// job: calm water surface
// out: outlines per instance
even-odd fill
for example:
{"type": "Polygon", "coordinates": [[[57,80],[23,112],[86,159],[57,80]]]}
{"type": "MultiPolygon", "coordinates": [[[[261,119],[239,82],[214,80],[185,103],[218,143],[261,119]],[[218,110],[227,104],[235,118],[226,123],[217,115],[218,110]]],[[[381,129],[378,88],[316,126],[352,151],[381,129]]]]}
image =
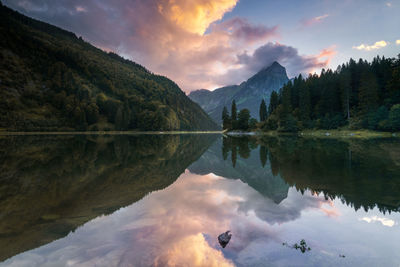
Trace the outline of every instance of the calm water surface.
{"type": "Polygon", "coordinates": [[[296,138],[224,137],[220,135],[148,135],[142,136],[42,136],[0,137],[0,266],[400,266],[400,142],[396,140],[317,140],[296,138]],[[227,230],[231,231],[232,237],[228,245],[222,249],[216,237],[227,230]],[[303,239],[310,250],[302,251],[294,247],[303,239]]]}

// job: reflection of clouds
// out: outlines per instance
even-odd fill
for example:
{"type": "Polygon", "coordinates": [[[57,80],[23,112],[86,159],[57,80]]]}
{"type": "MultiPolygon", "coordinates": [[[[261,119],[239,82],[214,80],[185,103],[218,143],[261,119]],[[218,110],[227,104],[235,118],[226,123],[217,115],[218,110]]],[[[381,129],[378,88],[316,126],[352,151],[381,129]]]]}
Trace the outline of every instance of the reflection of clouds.
{"type": "Polygon", "coordinates": [[[186,172],[172,185],[164,190],[152,193],[140,201],[109,216],[98,217],[64,238],[37,249],[18,255],[3,264],[11,266],[63,266],[67,265],[84,266],[112,266],[116,265],[127,266],[187,266],[232,266],[231,260],[238,255],[242,260],[256,245],[267,244],[272,240],[280,242],[278,235],[280,231],[272,231],[270,225],[294,220],[300,217],[302,209],[319,208],[326,202],[323,198],[309,194],[302,195],[294,189],[290,189],[288,197],[278,205],[271,200],[264,197],[255,190],[239,180],[223,179],[212,174],[201,176],[186,172]],[[216,237],[227,230],[231,230],[233,234],[231,241],[225,249],[221,250],[216,237]]]}
{"type": "Polygon", "coordinates": [[[247,197],[248,201],[244,202],[240,204],[240,210],[246,212],[250,210],[254,210],[254,211],[259,218],[271,224],[278,223],[282,223],[295,220],[300,217],[302,211],[308,208],[319,208],[323,211],[322,204],[329,204],[329,201],[324,199],[323,197],[313,196],[307,193],[303,195],[299,192],[297,192],[294,188],[290,188],[288,194],[288,198],[284,199],[279,205],[275,204],[272,200],[264,198],[259,194],[254,193],[250,196],[247,197]]]}
{"type": "Polygon", "coordinates": [[[358,220],[363,221],[364,221],[368,223],[375,222],[380,222],[383,226],[392,227],[397,224],[395,221],[387,218],[375,216],[370,216],[372,217],[364,217],[358,220]]]}
{"type": "Polygon", "coordinates": [[[225,259],[225,258],[221,251],[211,247],[206,241],[203,235],[199,233],[199,234],[186,237],[176,243],[172,244],[166,248],[166,252],[162,253],[160,256],[155,259],[155,266],[219,266],[223,267],[228,266],[235,266],[230,260],[225,259]]]}

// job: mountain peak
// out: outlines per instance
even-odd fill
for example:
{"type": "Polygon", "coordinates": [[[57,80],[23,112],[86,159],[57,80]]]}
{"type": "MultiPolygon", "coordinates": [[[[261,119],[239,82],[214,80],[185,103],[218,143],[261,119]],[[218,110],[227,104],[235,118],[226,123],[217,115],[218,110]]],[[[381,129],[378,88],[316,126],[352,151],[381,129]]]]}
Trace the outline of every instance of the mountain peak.
{"type": "Polygon", "coordinates": [[[285,67],[284,67],[279,63],[276,61],[274,61],[271,65],[264,67],[261,71],[267,70],[278,71],[282,71],[282,70],[286,71],[285,67]]]}
{"type": "Polygon", "coordinates": [[[270,66],[269,68],[285,68],[280,64],[278,63],[280,62],[274,61],[270,66]]]}

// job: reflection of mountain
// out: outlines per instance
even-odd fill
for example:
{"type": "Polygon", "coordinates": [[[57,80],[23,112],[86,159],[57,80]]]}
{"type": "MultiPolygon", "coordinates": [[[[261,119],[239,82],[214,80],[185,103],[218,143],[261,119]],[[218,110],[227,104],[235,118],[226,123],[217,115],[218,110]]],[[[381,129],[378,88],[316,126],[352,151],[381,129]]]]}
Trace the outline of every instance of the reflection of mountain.
{"type": "Polygon", "coordinates": [[[274,176],[268,164],[263,167],[260,158],[260,150],[261,148],[256,145],[249,143],[249,139],[245,138],[235,138],[235,140],[240,143],[234,145],[239,147],[238,151],[239,155],[236,160],[234,167],[232,163],[232,153],[228,154],[226,160],[224,160],[222,151],[223,147],[222,138],[219,138],[201,157],[199,160],[192,164],[189,168],[190,171],[196,174],[205,174],[212,173],[227,178],[239,179],[246,183],[265,196],[273,200],[274,202],[279,203],[287,197],[289,186],[278,174],[278,176],[274,176]]]}
{"type": "Polygon", "coordinates": [[[173,183],[180,174],[207,149],[215,137],[210,135],[197,135],[195,136],[149,136],[77,137],[6,137],[0,139],[0,208],[1,212],[0,229],[0,261],[26,250],[37,247],[64,236],[86,222],[102,214],[109,214],[142,198],[151,191],[163,189],[173,183]]]}
{"type": "Polygon", "coordinates": [[[322,192],[328,197],[338,197],[347,204],[353,206],[356,210],[362,207],[367,210],[377,206],[382,211],[397,211],[400,207],[400,145],[398,140],[354,140],[348,141],[330,140],[317,140],[297,138],[264,138],[261,142],[267,146],[270,154],[271,168],[280,174],[283,179],[300,190],[310,189],[318,192],[322,192]]]}

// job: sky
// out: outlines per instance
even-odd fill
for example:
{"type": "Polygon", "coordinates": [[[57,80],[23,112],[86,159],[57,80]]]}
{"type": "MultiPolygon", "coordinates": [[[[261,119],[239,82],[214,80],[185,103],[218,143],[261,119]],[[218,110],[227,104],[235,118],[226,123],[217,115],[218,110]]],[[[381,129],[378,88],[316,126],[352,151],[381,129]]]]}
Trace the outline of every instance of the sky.
{"type": "Polygon", "coordinates": [[[334,68],[352,58],[370,60],[375,56],[396,57],[400,52],[400,0],[282,0],[278,1],[264,0],[88,0],[84,1],[72,0],[2,0],[4,4],[24,14],[69,30],[103,50],[115,52],[144,66],[155,73],[164,75],[173,80],[187,93],[200,88],[212,90],[222,86],[240,83],[264,68],[277,61],[286,68],[290,78],[300,74],[319,73],[322,68],[334,68]]]}

